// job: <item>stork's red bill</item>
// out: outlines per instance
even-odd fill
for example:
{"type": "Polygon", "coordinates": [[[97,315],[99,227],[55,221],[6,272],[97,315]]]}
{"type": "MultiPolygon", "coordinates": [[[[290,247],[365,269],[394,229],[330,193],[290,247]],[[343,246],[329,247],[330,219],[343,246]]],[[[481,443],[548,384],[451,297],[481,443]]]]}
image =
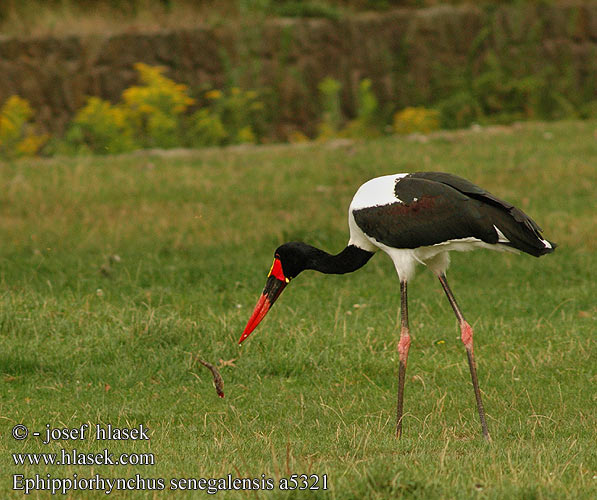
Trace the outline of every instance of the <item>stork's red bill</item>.
{"type": "Polygon", "coordinates": [[[251,333],[263,319],[269,310],[280,295],[286,286],[291,281],[284,274],[281,262],[279,258],[275,257],[272,266],[268,275],[265,287],[243,332],[239,341],[240,345],[251,333]]]}

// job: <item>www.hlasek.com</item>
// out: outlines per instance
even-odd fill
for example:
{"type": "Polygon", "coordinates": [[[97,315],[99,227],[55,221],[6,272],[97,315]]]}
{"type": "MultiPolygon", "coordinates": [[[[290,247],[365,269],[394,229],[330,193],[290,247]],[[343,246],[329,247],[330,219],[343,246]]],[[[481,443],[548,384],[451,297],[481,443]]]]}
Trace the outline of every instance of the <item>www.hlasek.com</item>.
{"type": "MultiPolygon", "coordinates": [[[[327,474],[294,474],[276,479],[267,476],[262,473],[260,477],[248,478],[234,477],[230,474],[217,478],[177,478],[145,477],[139,474],[126,478],[122,477],[110,478],[96,473],[88,478],[75,473],[66,477],[56,477],[49,473],[26,476],[22,474],[12,474],[12,489],[28,495],[34,492],[47,491],[53,495],[81,491],[103,491],[106,495],[116,491],[138,490],[155,491],[168,490],[172,491],[197,490],[204,491],[209,494],[215,494],[221,491],[248,490],[328,490],[327,474]]],[[[62,449],[57,453],[12,453],[14,466],[81,466],[104,465],[112,466],[127,465],[150,466],[156,465],[154,453],[123,453],[115,455],[105,448],[99,453],[79,452],[76,448],[71,450],[62,449]]],[[[18,424],[11,429],[13,438],[20,441],[30,438],[37,438],[44,446],[55,441],[80,442],[92,437],[97,441],[125,441],[132,440],[149,441],[150,430],[142,424],[133,428],[121,428],[110,425],[97,425],[84,424],[75,428],[54,428],[47,424],[44,432],[30,432],[26,425],[18,424]]]]}

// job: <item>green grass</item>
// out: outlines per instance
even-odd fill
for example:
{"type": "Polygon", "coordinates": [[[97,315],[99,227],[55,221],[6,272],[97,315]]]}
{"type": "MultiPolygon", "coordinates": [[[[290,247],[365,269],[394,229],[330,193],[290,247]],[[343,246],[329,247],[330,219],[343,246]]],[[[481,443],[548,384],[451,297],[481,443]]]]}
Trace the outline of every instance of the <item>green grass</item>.
{"type": "MultiPolygon", "coordinates": [[[[595,403],[596,258],[597,122],[565,122],[432,135],[427,142],[390,138],[366,142],[257,147],[166,153],[150,152],[114,157],[61,158],[0,164],[0,463],[0,496],[12,496],[12,474],[120,478],[169,478],[284,477],[293,474],[328,474],[328,491],[312,495],[321,498],[440,498],[523,499],[596,498],[595,403]],[[293,281],[258,330],[240,348],[236,343],[262,289],[276,245],[296,238],[339,252],[347,240],[346,208],[358,184],[375,175],[414,170],[443,170],[466,177],[526,210],[560,246],[555,254],[538,259],[483,251],[453,256],[449,275],[453,289],[476,333],[476,357],[493,443],[482,441],[468,370],[455,319],[436,279],[422,268],[409,289],[412,340],[405,399],[404,439],[394,439],[397,356],[398,283],[390,260],[381,253],[360,271],[342,277],[306,272],[293,281]],[[79,427],[84,423],[129,427],[141,424],[151,429],[151,442],[55,442],[45,446],[36,437],[16,442],[10,435],[13,425],[24,424],[32,431],[53,427],[79,427]],[[14,466],[12,452],[56,452],[62,448],[90,452],[154,453],[154,466],[14,466]],[[192,360],[195,353],[219,366],[225,381],[225,400],[217,397],[207,370],[192,360]]],[[[218,493],[225,498],[303,498],[308,493],[275,491],[218,493]]],[[[127,492],[117,496],[163,498],[168,492],[127,492]]],[[[100,497],[78,491],[67,498],[100,497]]]]}

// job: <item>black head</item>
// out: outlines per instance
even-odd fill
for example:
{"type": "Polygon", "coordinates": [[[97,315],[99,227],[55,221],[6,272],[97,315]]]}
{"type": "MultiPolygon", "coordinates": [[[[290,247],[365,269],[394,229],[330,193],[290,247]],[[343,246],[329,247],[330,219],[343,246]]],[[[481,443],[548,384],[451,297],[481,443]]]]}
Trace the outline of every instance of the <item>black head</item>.
{"type": "Polygon", "coordinates": [[[310,264],[317,250],[311,246],[301,242],[289,242],[278,247],[274,253],[274,258],[279,260],[282,268],[283,274],[289,280],[294,278],[304,270],[310,268],[310,264]]]}
{"type": "Polygon", "coordinates": [[[292,278],[296,277],[299,273],[308,268],[314,257],[315,248],[300,242],[290,242],[282,245],[274,252],[274,261],[267,277],[266,285],[244,330],[239,342],[242,343],[259,324],[273,305],[292,278]]]}

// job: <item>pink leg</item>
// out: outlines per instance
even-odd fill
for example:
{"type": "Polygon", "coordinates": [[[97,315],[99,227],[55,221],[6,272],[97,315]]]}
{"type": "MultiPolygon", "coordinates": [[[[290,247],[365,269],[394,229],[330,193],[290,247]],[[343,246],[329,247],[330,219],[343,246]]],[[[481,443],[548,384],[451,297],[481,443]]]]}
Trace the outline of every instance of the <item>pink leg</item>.
{"type": "Polygon", "coordinates": [[[461,335],[461,339],[467,350],[473,351],[473,330],[466,320],[464,320],[460,323],[461,335]]]}
{"type": "Polygon", "coordinates": [[[461,339],[466,349],[467,355],[477,406],[482,428],[483,437],[489,442],[490,437],[486,422],[485,413],[482,401],[479,387],[475,361],[473,351],[473,330],[469,323],[464,318],[459,308],[455,298],[451,290],[448,285],[445,274],[438,275],[438,277],[442,286],[451,305],[458,320],[461,332],[461,339]]]}
{"type": "Polygon", "coordinates": [[[403,403],[405,377],[408,354],[411,340],[409,330],[408,319],[407,296],[407,281],[400,281],[401,297],[401,328],[400,339],[398,344],[399,362],[399,379],[398,384],[397,413],[396,438],[401,437],[402,433],[403,403]]]}

